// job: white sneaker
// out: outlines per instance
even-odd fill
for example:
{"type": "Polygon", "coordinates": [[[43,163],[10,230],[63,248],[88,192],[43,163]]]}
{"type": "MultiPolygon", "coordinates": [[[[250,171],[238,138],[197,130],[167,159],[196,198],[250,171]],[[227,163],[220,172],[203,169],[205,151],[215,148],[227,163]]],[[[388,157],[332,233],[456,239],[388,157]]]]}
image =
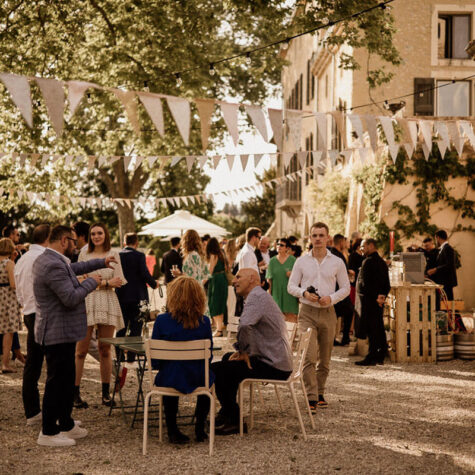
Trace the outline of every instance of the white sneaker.
{"type": "Polygon", "coordinates": [[[29,426],[38,425],[36,424],[41,424],[42,420],[42,413],[41,411],[36,415],[32,417],[28,418],[27,417],[26,424],[29,426]]]}
{"type": "Polygon", "coordinates": [[[42,431],[41,431],[38,437],[37,441],[38,445],[44,446],[57,447],[73,446],[76,445],[76,441],[74,439],[66,437],[61,433],[54,435],[44,435],[42,431]]]}
{"type": "Polygon", "coordinates": [[[77,424],[75,423],[74,427],[72,429],[68,431],[64,431],[60,432],[60,434],[71,439],[78,439],[86,437],[88,433],[88,431],[77,424]]]}

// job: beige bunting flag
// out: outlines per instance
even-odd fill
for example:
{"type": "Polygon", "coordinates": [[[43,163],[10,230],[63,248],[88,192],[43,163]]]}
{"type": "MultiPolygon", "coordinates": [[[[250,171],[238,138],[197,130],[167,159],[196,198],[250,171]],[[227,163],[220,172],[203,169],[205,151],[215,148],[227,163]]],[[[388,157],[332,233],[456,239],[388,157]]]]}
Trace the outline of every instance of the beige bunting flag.
{"type": "Polygon", "coordinates": [[[362,123],[361,119],[359,115],[351,114],[349,114],[348,117],[351,123],[352,127],[356,134],[358,139],[360,140],[361,145],[365,146],[364,145],[364,132],[362,123]]]}
{"type": "Polygon", "coordinates": [[[245,106],[246,112],[249,116],[265,142],[269,141],[266,121],[265,116],[263,110],[259,106],[245,106]]]}
{"type": "Polygon", "coordinates": [[[191,120],[191,110],[189,101],[185,99],[172,96],[165,96],[167,101],[168,106],[182,138],[184,142],[187,147],[189,144],[189,140],[191,120]]]}
{"type": "Polygon", "coordinates": [[[50,79],[36,78],[35,80],[39,87],[44,98],[49,117],[55,131],[58,136],[62,135],[64,124],[64,118],[65,98],[63,85],[61,82],[54,79],[50,79]]]}
{"type": "Polygon", "coordinates": [[[273,139],[276,146],[279,151],[282,151],[282,139],[283,117],[283,111],[280,109],[275,109],[269,108],[268,113],[271,126],[273,133],[273,139]]]}
{"type": "Polygon", "coordinates": [[[327,149],[328,126],[327,115],[323,113],[315,113],[316,120],[318,132],[321,142],[321,149],[326,151],[327,149]]]}
{"type": "Polygon", "coordinates": [[[254,154],[254,167],[256,168],[260,162],[263,156],[263,154],[254,154]]]}
{"type": "Polygon", "coordinates": [[[230,172],[232,169],[235,157],[235,155],[226,155],[226,158],[230,172]]]}
{"type": "Polygon", "coordinates": [[[140,126],[138,120],[137,108],[137,104],[135,98],[135,91],[125,91],[118,89],[110,89],[113,93],[119,100],[122,104],[124,108],[129,121],[133,129],[136,134],[140,134],[140,126]]]}
{"type": "Polygon", "coordinates": [[[139,92],[137,94],[140,100],[157,130],[162,138],[165,134],[162,102],[160,96],[156,94],[145,92],[139,92]]]}
{"type": "Polygon", "coordinates": [[[333,118],[335,122],[337,128],[340,133],[342,140],[342,146],[346,149],[348,145],[347,144],[347,140],[345,126],[345,117],[343,111],[337,110],[330,112],[330,114],[333,118]]]}
{"type": "Polygon", "coordinates": [[[211,127],[211,120],[215,105],[214,100],[206,99],[195,99],[195,104],[197,108],[200,119],[201,128],[201,132],[202,150],[205,151],[208,147],[210,131],[211,127]]]}
{"type": "Polygon", "coordinates": [[[88,82],[82,81],[67,81],[68,93],[68,98],[70,113],[70,118],[72,118],[76,111],[86,91],[90,88],[99,88],[96,84],[88,82]]]}
{"type": "Polygon", "coordinates": [[[302,111],[288,110],[286,112],[286,119],[287,125],[289,129],[291,139],[294,145],[294,150],[299,151],[301,147],[301,140],[302,118],[302,111]]]}
{"type": "Polygon", "coordinates": [[[32,129],[33,123],[32,108],[30,86],[28,79],[25,77],[12,74],[1,73],[0,78],[9,92],[14,103],[17,106],[28,126],[32,129]]]}
{"type": "Polygon", "coordinates": [[[239,142],[238,120],[238,116],[239,104],[220,102],[219,104],[222,112],[225,123],[230,134],[233,140],[235,146],[237,146],[239,142]]]}
{"type": "Polygon", "coordinates": [[[363,116],[369,136],[370,140],[371,147],[373,150],[375,153],[378,147],[378,134],[376,117],[373,115],[369,115],[369,114],[363,116]]]}
{"type": "Polygon", "coordinates": [[[221,160],[221,156],[217,155],[216,155],[212,157],[213,164],[213,168],[216,169],[219,164],[221,160]]]}
{"type": "Polygon", "coordinates": [[[242,154],[240,157],[241,161],[242,169],[244,172],[248,163],[249,155],[250,154],[242,154]]]}
{"type": "Polygon", "coordinates": [[[191,172],[192,167],[195,160],[195,156],[186,156],[186,163],[188,171],[189,172],[191,172]]]}

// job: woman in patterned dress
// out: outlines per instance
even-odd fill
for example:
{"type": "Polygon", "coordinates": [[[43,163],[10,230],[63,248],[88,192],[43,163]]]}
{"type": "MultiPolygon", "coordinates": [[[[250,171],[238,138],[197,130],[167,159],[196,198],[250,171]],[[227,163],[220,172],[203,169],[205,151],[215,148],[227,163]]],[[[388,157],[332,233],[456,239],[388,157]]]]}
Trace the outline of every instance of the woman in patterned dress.
{"type": "Polygon", "coordinates": [[[182,272],[178,269],[172,269],[171,273],[175,277],[183,274],[193,278],[199,282],[203,287],[210,276],[208,267],[206,264],[202,243],[198,233],[194,230],[187,230],[184,234],[181,243],[181,249],[183,257],[182,272]]]}
{"type": "Polygon", "coordinates": [[[15,250],[15,246],[12,240],[8,238],[2,238],[0,241],[0,334],[3,334],[2,372],[3,373],[13,373],[16,371],[9,366],[13,333],[21,330],[21,313],[19,304],[16,296],[14,274],[14,262],[10,259],[15,250]]]}
{"type": "MultiPolygon", "coordinates": [[[[90,227],[87,249],[83,249],[79,256],[78,261],[87,261],[92,259],[105,258],[109,256],[114,256],[117,262],[112,269],[106,268],[96,271],[102,278],[101,284],[85,298],[88,328],[86,337],[76,345],[76,376],[74,404],[78,408],[85,408],[89,405],[81,399],[79,388],[84,366],[84,361],[87,354],[93,331],[97,327],[98,339],[113,337],[115,331],[124,328],[124,321],[115,289],[126,284],[121,265],[119,253],[111,250],[110,236],[106,226],[98,222],[90,227]]],[[[102,403],[108,407],[111,403],[110,390],[110,382],[112,370],[112,357],[109,344],[99,342],[100,367],[102,386],[102,403]]]]}

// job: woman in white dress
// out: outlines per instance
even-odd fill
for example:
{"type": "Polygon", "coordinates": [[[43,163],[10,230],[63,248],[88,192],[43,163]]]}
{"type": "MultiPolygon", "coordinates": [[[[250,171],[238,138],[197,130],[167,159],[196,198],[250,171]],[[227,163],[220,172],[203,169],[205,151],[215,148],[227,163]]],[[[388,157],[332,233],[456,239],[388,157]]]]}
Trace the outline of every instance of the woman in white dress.
{"type": "MultiPolygon", "coordinates": [[[[86,337],[77,343],[76,350],[76,377],[74,399],[74,407],[79,408],[85,408],[89,405],[81,399],[79,388],[85,361],[93,331],[97,328],[98,339],[113,337],[115,331],[124,328],[124,321],[115,289],[126,284],[121,265],[119,253],[111,250],[110,236],[106,226],[97,222],[90,227],[88,242],[88,247],[80,252],[78,261],[84,261],[111,256],[115,257],[117,263],[113,269],[106,268],[96,271],[102,278],[101,284],[95,290],[86,297],[86,307],[88,328],[86,337]]],[[[100,367],[102,386],[102,403],[107,406],[111,405],[110,388],[110,382],[112,370],[112,364],[111,345],[99,342],[100,367]]]]}

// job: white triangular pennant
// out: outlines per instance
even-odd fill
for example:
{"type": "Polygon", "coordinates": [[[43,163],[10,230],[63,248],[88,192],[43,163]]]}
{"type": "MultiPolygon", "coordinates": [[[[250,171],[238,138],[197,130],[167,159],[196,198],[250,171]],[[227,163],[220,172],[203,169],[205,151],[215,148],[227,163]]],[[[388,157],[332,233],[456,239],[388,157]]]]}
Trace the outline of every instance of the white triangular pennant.
{"type": "Polygon", "coordinates": [[[265,142],[269,141],[265,116],[263,111],[260,107],[256,106],[245,106],[246,113],[248,114],[252,121],[255,126],[261,135],[265,142]]]}
{"type": "Polygon", "coordinates": [[[396,163],[397,158],[399,150],[399,144],[393,143],[394,144],[388,145],[390,155],[394,163],[396,163]]]}
{"type": "Polygon", "coordinates": [[[430,150],[432,146],[432,127],[433,123],[432,121],[424,120],[420,120],[419,123],[419,127],[424,141],[428,149],[430,150]]]}
{"type": "Polygon", "coordinates": [[[365,121],[367,130],[369,135],[371,147],[375,153],[378,147],[378,137],[377,124],[376,117],[373,115],[365,115],[363,116],[365,121]]]}
{"type": "Polygon", "coordinates": [[[217,155],[216,155],[212,157],[213,163],[213,168],[216,169],[219,164],[221,160],[221,156],[217,155]]]}
{"type": "Polygon", "coordinates": [[[410,136],[410,138],[414,147],[418,146],[417,145],[418,137],[417,122],[415,121],[408,121],[408,125],[410,136]]]}
{"type": "Polygon", "coordinates": [[[472,147],[473,148],[475,148],[475,135],[471,124],[467,121],[460,121],[459,123],[461,128],[463,132],[469,140],[472,147]]]}
{"type": "Polygon", "coordinates": [[[238,120],[238,116],[239,104],[219,102],[225,123],[232,138],[235,146],[237,146],[239,142],[238,120]]]}
{"type": "Polygon", "coordinates": [[[422,148],[424,156],[426,160],[427,161],[428,161],[431,150],[430,150],[425,141],[422,144],[422,148]]]}
{"type": "Polygon", "coordinates": [[[263,156],[263,154],[254,154],[254,167],[256,168],[261,160],[263,156]]]}
{"type": "Polygon", "coordinates": [[[240,157],[241,160],[242,170],[245,171],[248,161],[249,157],[249,154],[242,154],[240,157]]]}
{"type": "Polygon", "coordinates": [[[330,162],[333,169],[334,165],[335,167],[336,161],[339,155],[339,151],[337,150],[331,150],[327,152],[330,159],[330,162]]]}
{"type": "Polygon", "coordinates": [[[189,101],[185,99],[172,96],[166,96],[167,103],[185,145],[189,145],[190,124],[191,118],[191,110],[189,101]]]}
{"type": "Polygon", "coordinates": [[[411,144],[413,143],[404,143],[404,147],[409,159],[411,159],[413,155],[414,151],[414,146],[411,144]]]}
{"type": "Polygon", "coordinates": [[[349,114],[348,117],[350,120],[353,129],[356,133],[357,137],[360,141],[361,144],[364,145],[364,134],[363,127],[360,116],[358,115],[353,114],[349,114]]]}
{"type": "Polygon", "coordinates": [[[379,119],[381,124],[389,147],[392,147],[394,150],[395,142],[395,136],[394,132],[393,123],[391,117],[384,116],[380,116],[378,117],[379,119]]]}
{"type": "Polygon", "coordinates": [[[0,79],[8,90],[14,103],[20,111],[27,124],[30,128],[33,126],[32,107],[30,89],[29,80],[25,77],[12,74],[2,73],[0,75],[0,79]]]}
{"type": "Polygon", "coordinates": [[[445,155],[446,152],[448,147],[446,142],[445,141],[441,139],[442,140],[437,140],[436,142],[438,146],[440,154],[441,154],[441,158],[444,159],[445,155]]]}
{"type": "Polygon", "coordinates": [[[61,136],[64,125],[64,117],[65,99],[63,86],[62,82],[53,79],[35,78],[36,81],[40,89],[44,99],[50,120],[57,135],[61,136]]]}
{"type": "Polygon", "coordinates": [[[435,131],[439,134],[441,139],[438,143],[440,153],[441,153],[443,159],[445,152],[450,146],[450,139],[447,124],[443,121],[436,121],[435,124],[435,131]],[[441,144],[439,144],[442,140],[443,144],[441,149],[441,144]],[[444,153],[442,153],[442,148],[444,151],[444,153]]]}
{"type": "Polygon", "coordinates": [[[146,158],[142,156],[137,156],[136,159],[134,166],[134,171],[138,169],[144,160],[146,158]]]}
{"type": "Polygon", "coordinates": [[[70,119],[73,116],[87,89],[92,88],[97,88],[97,85],[89,82],[81,81],[67,81],[68,93],[68,98],[70,113],[70,119]]]}
{"type": "Polygon", "coordinates": [[[198,164],[199,168],[203,168],[208,158],[207,155],[203,155],[198,157],[198,164]]]}
{"type": "Polygon", "coordinates": [[[304,168],[306,164],[307,151],[299,151],[301,152],[297,152],[297,158],[299,163],[302,168],[304,168]]]}
{"type": "Polygon", "coordinates": [[[341,153],[345,158],[345,164],[349,164],[351,160],[351,158],[353,154],[353,150],[349,149],[345,149],[347,150],[343,150],[341,153]]]}
{"type": "Polygon", "coordinates": [[[319,163],[322,156],[323,151],[313,151],[312,154],[313,158],[313,162],[314,166],[317,166],[319,163]]]}
{"type": "Polygon", "coordinates": [[[233,162],[234,164],[235,155],[226,155],[226,158],[230,172],[232,170],[233,162]]]}
{"type": "Polygon", "coordinates": [[[186,156],[186,161],[188,172],[191,172],[192,167],[196,157],[194,156],[186,156]]]}
{"type": "Polygon", "coordinates": [[[138,119],[137,108],[137,103],[135,99],[136,92],[132,91],[125,91],[118,89],[111,89],[115,96],[119,99],[122,104],[124,108],[129,121],[131,124],[133,129],[136,134],[140,134],[140,127],[138,119]]]}
{"type": "Polygon", "coordinates": [[[158,157],[156,156],[149,156],[147,159],[149,167],[152,168],[156,161],[157,161],[158,157]]]}
{"type": "Polygon", "coordinates": [[[170,166],[174,167],[183,157],[182,155],[178,155],[174,157],[172,157],[172,162],[171,160],[170,166]]]}
{"type": "Polygon", "coordinates": [[[327,115],[324,113],[317,113],[315,114],[319,138],[320,136],[321,145],[319,148],[322,150],[327,150],[328,127],[327,115]]]}
{"type": "Polygon", "coordinates": [[[273,133],[273,138],[278,150],[282,152],[282,138],[283,116],[283,111],[280,109],[275,109],[269,108],[268,113],[271,126],[273,133]]]}
{"type": "Polygon", "coordinates": [[[286,110],[286,120],[292,142],[296,151],[299,151],[301,147],[301,140],[302,118],[302,112],[298,111],[290,110],[286,110]]]}
{"type": "Polygon", "coordinates": [[[282,154],[284,166],[286,169],[289,165],[292,158],[293,154],[292,152],[285,152],[282,154]]]}
{"type": "Polygon", "coordinates": [[[202,148],[204,152],[207,148],[209,139],[211,123],[211,118],[214,111],[214,107],[215,105],[214,100],[204,99],[195,99],[195,104],[197,108],[200,119],[201,129],[201,134],[202,148]]]}
{"type": "Polygon", "coordinates": [[[456,140],[455,145],[455,147],[460,158],[462,158],[462,154],[465,141],[465,138],[461,137],[460,137],[456,140]]]}
{"type": "Polygon", "coordinates": [[[160,96],[156,94],[145,92],[139,92],[137,94],[158,132],[163,137],[165,133],[164,125],[163,112],[163,108],[160,96]]]}
{"type": "Polygon", "coordinates": [[[330,112],[330,114],[333,118],[335,122],[337,129],[339,132],[342,139],[342,144],[343,148],[347,147],[346,133],[345,128],[345,117],[343,111],[337,110],[330,112]]]}

